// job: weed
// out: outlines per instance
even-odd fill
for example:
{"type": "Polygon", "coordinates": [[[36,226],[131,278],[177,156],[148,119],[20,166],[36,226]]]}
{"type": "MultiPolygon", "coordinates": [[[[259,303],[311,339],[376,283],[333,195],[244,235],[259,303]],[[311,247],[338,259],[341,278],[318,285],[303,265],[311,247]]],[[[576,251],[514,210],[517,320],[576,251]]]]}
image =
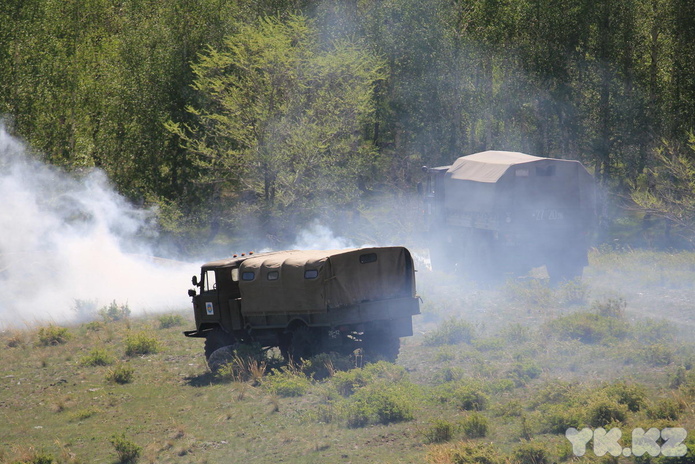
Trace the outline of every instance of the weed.
{"type": "Polygon", "coordinates": [[[89,354],[81,359],[80,364],[87,366],[105,366],[113,364],[115,362],[114,358],[110,355],[108,351],[102,348],[94,348],[89,354]]]}
{"type": "Polygon", "coordinates": [[[130,440],[125,437],[124,433],[119,435],[113,435],[110,440],[110,442],[114,447],[118,457],[118,462],[122,464],[127,464],[136,462],[142,450],[142,448],[130,440]]]}
{"type": "Polygon", "coordinates": [[[449,421],[441,419],[436,419],[430,423],[426,430],[423,433],[426,443],[443,443],[451,440],[456,428],[455,424],[454,424],[449,421]]]}
{"type": "Polygon", "coordinates": [[[159,316],[158,321],[159,319],[159,325],[160,329],[165,329],[169,328],[183,325],[184,319],[182,315],[178,314],[167,314],[159,316]]]}
{"type": "Polygon", "coordinates": [[[125,340],[126,349],[125,352],[126,356],[134,356],[151,354],[156,353],[160,350],[160,345],[157,339],[148,335],[146,331],[142,331],[137,333],[128,335],[125,340]]]}
{"type": "Polygon", "coordinates": [[[569,315],[560,317],[547,323],[546,326],[550,332],[556,334],[565,339],[575,339],[587,344],[600,343],[609,343],[617,339],[621,339],[626,337],[629,330],[629,326],[628,322],[622,319],[591,312],[578,312],[569,315]]]}
{"type": "Polygon", "coordinates": [[[580,279],[574,279],[562,283],[557,290],[559,300],[562,305],[582,305],[586,303],[590,292],[587,284],[580,279]]]}
{"type": "Polygon", "coordinates": [[[478,413],[472,413],[461,421],[461,428],[464,434],[468,438],[481,438],[487,436],[489,427],[486,417],[478,413]]]}
{"type": "Polygon", "coordinates": [[[331,382],[339,394],[344,397],[348,397],[352,395],[360,388],[364,387],[372,380],[372,376],[367,373],[362,368],[358,368],[344,372],[336,372],[334,376],[331,378],[331,382]]]}
{"type": "Polygon", "coordinates": [[[438,325],[436,329],[426,334],[423,341],[424,346],[431,346],[454,345],[462,343],[470,343],[474,334],[474,328],[468,323],[454,317],[449,317],[438,325]]]}
{"type": "Polygon", "coordinates": [[[126,364],[122,363],[116,366],[108,371],[106,375],[106,381],[121,384],[125,384],[129,383],[133,381],[134,373],[134,368],[126,364]]]}
{"type": "Polygon", "coordinates": [[[38,334],[39,345],[44,346],[53,346],[66,343],[72,338],[72,335],[67,328],[55,326],[51,324],[47,327],[43,327],[39,329],[38,334]]]}
{"type": "Polygon", "coordinates": [[[119,305],[114,299],[110,304],[99,309],[98,314],[103,318],[105,322],[109,322],[118,321],[123,319],[127,319],[130,315],[131,311],[127,303],[119,305]]]}
{"type": "Polygon", "coordinates": [[[22,332],[18,331],[15,331],[10,333],[10,334],[6,341],[6,346],[9,348],[15,348],[21,346],[24,342],[24,336],[22,332]]]}
{"type": "Polygon", "coordinates": [[[531,380],[537,378],[542,374],[542,368],[534,361],[525,360],[523,361],[519,361],[514,364],[512,368],[506,375],[518,386],[526,385],[531,380]]]}
{"type": "Polygon", "coordinates": [[[85,323],[84,326],[87,331],[96,332],[100,331],[104,328],[104,324],[102,322],[96,321],[90,321],[92,322],[85,323]]]}

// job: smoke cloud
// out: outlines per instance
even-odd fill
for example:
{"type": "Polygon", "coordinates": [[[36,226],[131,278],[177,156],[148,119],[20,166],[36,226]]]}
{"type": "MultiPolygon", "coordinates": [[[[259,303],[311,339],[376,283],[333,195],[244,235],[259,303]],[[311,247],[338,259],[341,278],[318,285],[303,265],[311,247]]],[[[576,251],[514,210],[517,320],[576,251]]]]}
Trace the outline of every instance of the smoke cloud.
{"type": "Polygon", "coordinates": [[[91,301],[98,308],[115,301],[119,304],[128,304],[133,314],[181,309],[191,305],[186,293],[186,285],[191,275],[197,273],[197,265],[153,258],[146,243],[152,236],[150,224],[154,221],[151,211],[134,208],[111,188],[103,172],[94,169],[79,179],[28,156],[26,147],[0,126],[0,252],[0,327],[44,321],[57,322],[77,319],[85,314],[76,313],[77,302],[91,301]]]}

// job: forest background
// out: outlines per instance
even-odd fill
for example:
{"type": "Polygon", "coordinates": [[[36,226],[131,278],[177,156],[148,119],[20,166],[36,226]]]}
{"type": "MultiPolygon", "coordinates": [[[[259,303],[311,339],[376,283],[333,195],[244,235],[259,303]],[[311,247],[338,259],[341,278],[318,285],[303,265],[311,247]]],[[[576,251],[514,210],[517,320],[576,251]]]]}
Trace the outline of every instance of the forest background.
{"type": "Polygon", "coordinates": [[[0,111],[5,129],[24,140],[45,162],[81,177],[95,168],[103,170],[119,193],[135,204],[156,211],[160,235],[170,238],[175,254],[189,255],[216,244],[260,247],[288,245],[300,230],[317,219],[357,242],[408,242],[422,223],[415,185],[421,178],[421,166],[450,165],[457,157],[489,149],[520,151],[533,155],[582,160],[602,187],[597,243],[668,248],[693,248],[695,229],[695,4],[690,0],[345,0],[4,0],[0,4],[0,111]]]}

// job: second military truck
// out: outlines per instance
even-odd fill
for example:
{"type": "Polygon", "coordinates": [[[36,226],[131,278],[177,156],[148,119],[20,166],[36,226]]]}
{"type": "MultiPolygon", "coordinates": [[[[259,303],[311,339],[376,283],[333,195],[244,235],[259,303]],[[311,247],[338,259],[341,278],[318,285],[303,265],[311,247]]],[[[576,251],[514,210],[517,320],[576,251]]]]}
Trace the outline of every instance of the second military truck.
{"type": "Polygon", "coordinates": [[[233,347],[240,343],[256,343],[264,347],[278,347],[285,359],[306,359],[318,353],[332,351],[348,354],[361,347],[366,355],[394,361],[399,353],[400,337],[412,336],[412,316],[419,313],[419,299],[416,295],[414,262],[409,251],[402,247],[376,247],[321,251],[294,250],[243,255],[203,264],[200,277],[194,276],[192,281],[198,290],[188,290],[193,300],[196,330],[183,332],[187,337],[205,337],[205,357],[214,371],[211,358],[217,350],[233,347]]]}
{"type": "Polygon", "coordinates": [[[552,282],[580,277],[586,264],[590,235],[595,224],[596,204],[594,179],[579,161],[545,158],[509,151],[486,151],[458,158],[450,167],[422,168],[428,175],[425,183],[421,185],[425,203],[425,220],[433,269],[465,273],[474,278],[498,278],[507,274],[522,275],[533,268],[545,265],[552,282]]]}

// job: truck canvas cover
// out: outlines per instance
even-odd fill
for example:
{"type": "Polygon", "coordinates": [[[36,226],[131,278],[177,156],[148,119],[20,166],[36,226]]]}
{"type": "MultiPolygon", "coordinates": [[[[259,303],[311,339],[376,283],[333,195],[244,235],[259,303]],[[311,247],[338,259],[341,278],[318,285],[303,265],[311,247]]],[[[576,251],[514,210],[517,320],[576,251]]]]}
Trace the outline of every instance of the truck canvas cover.
{"type": "Polygon", "coordinates": [[[244,260],[240,267],[239,285],[243,303],[241,312],[248,314],[295,312],[324,312],[332,309],[358,304],[362,302],[415,296],[413,262],[408,249],[401,247],[378,247],[315,251],[291,251],[263,254],[244,260]]]}
{"type": "Polygon", "coordinates": [[[444,180],[445,190],[444,207],[453,211],[458,210],[489,212],[524,207],[555,207],[575,210],[592,209],[594,204],[593,178],[578,161],[538,157],[517,152],[499,151],[486,151],[458,158],[452,166],[446,171],[444,180]]]}

